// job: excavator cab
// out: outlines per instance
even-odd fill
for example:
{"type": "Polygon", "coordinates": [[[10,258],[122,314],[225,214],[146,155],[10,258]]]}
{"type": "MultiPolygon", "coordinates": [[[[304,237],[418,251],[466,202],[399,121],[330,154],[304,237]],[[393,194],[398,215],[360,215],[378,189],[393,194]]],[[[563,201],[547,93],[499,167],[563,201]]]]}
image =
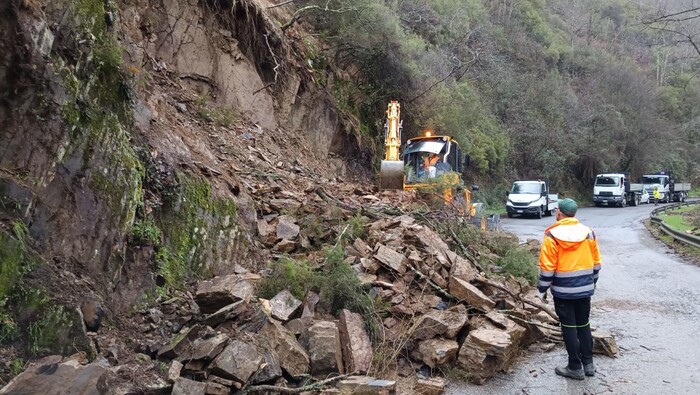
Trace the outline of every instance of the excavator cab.
{"type": "Polygon", "coordinates": [[[406,169],[405,186],[412,190],[411,185],[425,183],[432,179],[447,175],[452,172],[461,173],[463,165],[461,159],[462,154],[459,145],[448,136],[432,136],[428,137],[419,137],[408,140],[404,148],[402,156],[403,162],[406,169]]]}
{"type": "Polygon", "coordinates": [[[388,106],[386,113],[387,117],[384,128],[385,136],[385,158],[381,161],[380,176],[380,190],[391,189],[416,190],[420,192],[430,192],[429,195],[439,197],[443,204],[449,206],[462,216],[472,218],[477,215],[475,206],[471,202],[471,191],[464,187],[462,179],[462,173],[469,160],[468,156],[464,156],[460,147],[456,140],[448,136],[435,136],[428,130],[424,136],[411,138],[401,148],[401,141],[402,123],[400,117],[400,104],[393,100],[388,106]]]}
{"type": "Polygon", "coordinates": [[[457,142],[448,136],[433,136],[427,133],[426,136],[417,137],[408,140],[404,147],[402,155],[405,170],[404,185],[404,190],[432,191],[443,200],[444,204],[451,206],[462,216],[471,216],[471,192],[464,188],[461,177],[464,165],[461,148],[457,142]]]}

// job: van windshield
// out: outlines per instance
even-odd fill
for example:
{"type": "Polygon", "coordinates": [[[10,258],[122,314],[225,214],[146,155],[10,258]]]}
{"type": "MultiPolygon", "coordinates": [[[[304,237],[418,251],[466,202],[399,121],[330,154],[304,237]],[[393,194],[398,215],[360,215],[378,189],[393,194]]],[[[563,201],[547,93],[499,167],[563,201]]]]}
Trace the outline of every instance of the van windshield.
{"type": "Polygon", "coordinates": [[[618,186],[619,184],[619,177],[600,176],[596,178],[595,186],[618,186]]]}
{"type": "Polygon", "coordinates": [[[512,189],[511,193],[516,194],[540,194],[542,190],[542,187],[540,183],[514,183],[512,189]]]}

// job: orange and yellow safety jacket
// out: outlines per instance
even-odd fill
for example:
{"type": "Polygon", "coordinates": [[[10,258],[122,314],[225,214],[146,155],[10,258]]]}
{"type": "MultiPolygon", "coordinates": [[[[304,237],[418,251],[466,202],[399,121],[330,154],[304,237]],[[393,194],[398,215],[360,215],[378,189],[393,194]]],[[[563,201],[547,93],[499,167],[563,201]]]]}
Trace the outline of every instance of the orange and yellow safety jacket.
{"type": "Polygon", "coordinates": [[[540,270],[538,290],[544,294],[551,285],[552,296],[563,299],[578,299],[592,296],[595,288],[601,266],[601,258],[595,234],[592,229],[582,224],[575,218],[564,218],[546,229],[540,253],[539,262],[540,270]]]}
{"type": "Polygon", "coordinates": [[[439,156],[435,155],[429,155],[431,156],[425,158],[424,161],[424,168],[427,169],[431,166],[435,166],[439,159],[439,156]]]}

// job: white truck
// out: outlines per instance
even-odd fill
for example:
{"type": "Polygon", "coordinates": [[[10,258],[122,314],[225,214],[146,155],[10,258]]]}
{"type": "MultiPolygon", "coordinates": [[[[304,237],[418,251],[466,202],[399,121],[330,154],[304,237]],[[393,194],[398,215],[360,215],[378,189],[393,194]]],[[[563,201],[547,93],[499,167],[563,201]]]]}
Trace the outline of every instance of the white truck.
{"type": "Polygon", "coordinates": [[[648,197],[643,199],[645,192],[642,184],[636,183],[630,183],[630,178],[628,173],[606,173],[597,175],[595,180],[593,194],[593,203],[598,207],[605,205],[613,205],[621,207],[625,207],[626,205],[635,206],[639,205],[641,201],[646,200],[648,203],[648,197]]]}
{"type": "Polygon", "coordinates": [[[545,216],[551,216],[558,205],[558,194],[550,194],[548,183],[540,180],[534,181],[517,181],[513,182],[512,188],[507,194],[506,208],[508,217],[511,218],[515,215],[534,215],[538,218],[545,216]]]}
{"type": "Polygon", "coordinates": [[[660,172],[656,174],[646,174],[642,176],[641,181],[645,190],[649,193],[650,197],[653,197],[654,190],[658,188],[661,194],[660,199],[663,202],[668,203],[672,201],[679,202],[684,202],[686,199],[691,187],[690,183],[682,182],[675,182],[670,173],[664,172],[660,172]]]}

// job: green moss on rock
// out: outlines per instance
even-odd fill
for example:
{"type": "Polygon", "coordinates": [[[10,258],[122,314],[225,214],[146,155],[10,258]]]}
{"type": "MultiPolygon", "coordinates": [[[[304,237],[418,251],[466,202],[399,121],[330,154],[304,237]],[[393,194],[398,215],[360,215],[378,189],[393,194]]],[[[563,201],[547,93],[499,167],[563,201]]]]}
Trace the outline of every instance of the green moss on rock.
{"type": "Polygon", "coordinates": [[[156,255],[159,272],[166,282],[166,286],[172,288],[181,288],[187,279],[209,275],[212,263],[219,259],[218,240],[220,234],[224,234],[226,238],[231,237],[231,232],[237,230],[237,205],[230,199],[212,197],[211,187],[207,181],[180,174],[178,192],[169,199],[157,219],[158,226],[163,232],[164,245],[156,255]]]}
{"type": "Polygon", "coordinates": [[[64,306],[51,303],[41,313],[29,326],[27,330],[29,350],[34,354],[44,354],[55,353],[63,355],[68,355],[78,351],[86,352],[89,359],[94,358],[95,353],[90,340],[87,336],[83,328],[83,319],[81,314],[75,309],[64,306]]]}

